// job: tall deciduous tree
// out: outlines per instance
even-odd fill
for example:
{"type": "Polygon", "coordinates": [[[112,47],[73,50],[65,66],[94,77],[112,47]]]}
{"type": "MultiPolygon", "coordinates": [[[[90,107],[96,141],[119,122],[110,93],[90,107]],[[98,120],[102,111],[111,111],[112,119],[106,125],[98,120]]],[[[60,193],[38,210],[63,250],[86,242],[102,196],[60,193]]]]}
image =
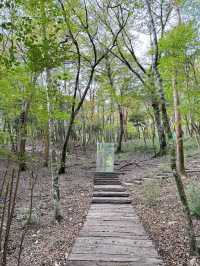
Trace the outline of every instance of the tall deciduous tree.
{"type": "Polygon", "coordinates": [[[183,71],[187,56],[192,44],[194,40],[195,35],[191,24],[185,24],[181,22],[179,10],[179,6],[176,4],[176,9],[178,12],[178,25],[166,34],[160,42],[160,46],[163,53],[162,63],[161,66],[164,67],[164,71],[165,73],[171,81],[171,88],[173,93],[174,109],[176,140],[176,153],[175,151],[175,147],[172,151],[172,164],[171,164],[177,187],[187,221],[187,229],[190,245],[190,250],[192,255],[197,254],[196,241],[192,221],[191,215],[184,187],[182,180],[182,177],[185,176],[184,157],[183,142],[183,135],[181,113],[181,102],[180,100],[181,86],[183,86],[185,77],[183,71]]]}
{"type": "Polygon", "coordinates": [[[63,12],[63,16],[65,20],[66,25],[68,34],[67,35],[71,41],[75,50],[77,67],[76,76],[74,87],[74,92],[70,118],[65,139],[62,151],[59,174],[65,173],[65,168],[66,156],[67,148],[71,132],[74,121],[82,106],[88,92],[91,86],[96,68],[109,52],[112,50],[116,43],[117,37],[126,25],[127,19],[128,18],[124,18],[124,23],[118,28],[114,34],[112,41],[105,46],[101,47],[99,40],[99,25],[93,23],[94,19],[91,14],[91,9],[89,9],[86,2],[75,4],[70,1],[66,5],[60,0],[59,1],[60,5],[63,12]],[[82,95],[78,101],[77,95],[80,84],[81,69],[84,67],[83,62],[88,62],[89,73],[89,77],[84,89],[82,95]],[[87,44],[87,48],[82,48],[80,32],[81,32],[87,44]],[[75,33],[73,29],[78,27],[75,33]],[[84,49],[89,50],[85,53],[84,49]],[[76,21],[79,21],[78,25],[76,21]]]}

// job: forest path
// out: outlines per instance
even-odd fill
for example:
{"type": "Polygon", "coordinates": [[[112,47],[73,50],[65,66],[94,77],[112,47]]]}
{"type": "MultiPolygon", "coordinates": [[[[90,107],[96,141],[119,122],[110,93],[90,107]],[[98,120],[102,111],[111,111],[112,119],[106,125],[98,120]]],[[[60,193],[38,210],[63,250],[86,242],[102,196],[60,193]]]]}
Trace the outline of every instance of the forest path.
{"type": "Polygon", "coordinates": [[[86,221],[78,237],[75,242],[71,252],[68,257],[67,266],[149,266],[153,266],[162,265],[162,261],[160,260],[152,241],[148,237],[143,227],[138,218],[130,200],[129,195],[121,184],[119,179],[117,173],[95,173],[94,188],[92,203],[88,213],[86,221]]]}

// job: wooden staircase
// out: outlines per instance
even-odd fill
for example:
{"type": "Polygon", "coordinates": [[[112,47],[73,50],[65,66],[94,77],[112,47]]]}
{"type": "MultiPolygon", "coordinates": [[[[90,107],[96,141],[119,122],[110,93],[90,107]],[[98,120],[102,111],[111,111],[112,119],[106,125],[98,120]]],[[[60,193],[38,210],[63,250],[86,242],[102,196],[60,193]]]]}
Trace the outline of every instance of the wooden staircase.
{"type": "Polygon", "coordinates": [[[128,194],[123,186],[122,186],[118,173],[112,172],[96,172],[94,178],[94,189],[92,203],[97,204],[130,204],[131,200],[129,196],[129,192],[128,194]]]}
{"type": "Polygon", "coordinates": [[[131,200],[128,193],[122,185],[117,173],[108,173],[96,172],[94,179],[94,189],[92,201],[85,223],[79,234],[67,259],[66,266],[155,266],[162,265],[162,261],[159,257],[152,242],[148,237],[138,218],[136,213],[131,204],[131,200]]]}

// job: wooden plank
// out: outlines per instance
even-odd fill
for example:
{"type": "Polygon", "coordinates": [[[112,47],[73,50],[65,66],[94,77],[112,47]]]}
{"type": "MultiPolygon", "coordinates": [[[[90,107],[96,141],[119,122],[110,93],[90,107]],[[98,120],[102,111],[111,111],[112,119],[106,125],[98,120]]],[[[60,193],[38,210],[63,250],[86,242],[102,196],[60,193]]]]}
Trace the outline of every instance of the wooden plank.
{"type": "Polygon", "coordinates": [[[138,236],[144,236],[146,233],[142,227],[140,228],[139,229],[136,225],[134,228],[134,226],[126,228],[127,227],[117,227],[111,226],[107,227],[99,226],[84,226],[80,233],[80,236],[103,236],[103,235],[107,236],[111,236],[115,237],[119,235],[123,235],[138,236]]]}
{"type": "Polygon", "coordinates": [[[88,215],[88,217],[97,216],[106,218],[104,217],[111,217],[113,216],[120,217],[124,218],[122,217],[134,217],[132,218],[139,217],[134,213],[130,213],[126,211],[122,211],[122,212],[116,210],[116,211],[109,212],[108,210],[104,211],[101,216],[101,212],[97,211],[99,210],[94,210],[93,212],[89,212],[88,215]]]}
{"type": "Polygon", "coordinates": [[[99,179],[111,179],[109,180],[113,179],[114,180],[115,179],[120,180],[118,176],[105,176],[101,175],[103,176],[96,176],[94,179],[94,180],[99,179]]]}
{"type": "MultiPolygon", "coordinates": [[[[128,212],[128,210],[119,210],[115,209],[115,210],[109,212],[109,209],[106,209],[101,211],[97,209],[93,209],[93,210],[91,213],[89,210],[88,214],[90,215],[95,214],[93,215],[98,215],[99,213],[99,216],[102,212],[102,215],[107,215],[107,214],[113,215],[117,214],[116,215],[124,216],[122,215],[137,216],[135,212],[128,212]]],[[[128,205],[123,205],[119,204],[122,206],[130,206],[127,204],[128,205]]],[[[115,205],[120,205],[118,204],[112,204],[115,205]]],[[[100,206],[102,205],[97,204],[100,206]]]]}
{"type": "Polygon", "coordinates": [[[94,177],[101,176],[119,176],[119,173],[117,172],[95,172],[94,177]]]}
{"type": "MultiPolygon", "coordinates": [[[[113,210],[108,209],[104,208],[106,209],[101,208],[103,209],[99,210],[95,208],[96,209],[94,209],[87,214],[91,215],[89,214],[95,214],[93,215],[97,214],[97,215],[102,213],[102,215],[110,214],[114,215],[116,214],[117,216],[117,214],[122,216],[125,215],[136,216],[136,213],[134,211],[130,212],[129,211],[124,209],[125,210],[116,209],[112,211],[113,210]]],[[[117,206],[119,205],[122,206],[129,206],[129,204],[125,205],[117,204],[112,204],[117,206]]],[[[99,205],[98,203],[99,207],[100,206],[104,204],[99,205]]],[[[93,206],[93,205],[94,204],[90,205],[93,206]]],[[[94,205],[96,205],[95,203],[94,205]]]]}
{"type": "MultiPolygon", "coordinates": [[[[91,246],[87,245],[83,246],[76,246],[76,242],[73,248],[73,250],[72,257],[80,254],[85,255],[85,254],[91,256],[89,255],[99,256],[99,258],[102,258],[102,256],[116,256],[120,257],[121,256],[125,256],[130,259],[131,259],[144,256],[145,257],[149,257],[153,258],[158,257],[157,252],[152,247],[148,248],[140,247],[135,247],[135,248],[128,246],[116,246],[112,245],[112,246],[105,245],[99,246],[91,246]]],[[[122,261],[119,259],[118,257],[118,261],[122,261]]]]}
{"type": "Polygon", "coordinates": [[[115,179],[119,180],[119,177],[117,176],[97,176],[93,179],[95,180],[99,179],[103,179],[107,180],[105,179],[112,180],[112,179],[115,180],[115,179]]]}
{"type": "Polygon", "coordinates": [[[99,237],[81,237],[77,239],[76,244],[79,244],[80,246],[87,245],[99,245],[97,246],[106,245],[104,246],[109,245],[107,246],[114,245],[119,246],[124,245],[122,246],[137,247],[146,247],[144,248],[154,247],[154,246],[151,240],[143,240],[145,239],[140,240],[136,240],[133,238],[126,238],[126,239],[118,237],[107,238],[99,237]]]}
{"type": "Polygon", "coordinates": [[[117,192],[115,191],[121,192],[119,191],[123,192],[127,190],[121,185],[95,185],[94,187],[94,191],[108,191],[117,192]]]}
{"type": "Polygon", "coordinates": [[[92,215],[88,215],[87,220],[87,221],[89,220],[93,221],[91,220],[109,221],[127,221],[125,220],[130,221],[134,222],[133,223],[138,221],[139,222],[140,222],[139,218],[137,216],[129,215],[128,214],[121,216],[123,215],[115,214],[111,214],[111,215],[109,214],[105,215],[107,214],[102,215],[98,214],[94,214],[92,215]]]}
{"type": "Polygon", "coordinates": [[[103,177],[95,177],[94,180],[116,180],[120,182],[119,178],[117,177],[105,177],[101,176],[103,177]]]}
{"type": "Polygon", "coordinates": [[[94,181],[95,185],[92,202],[93,202],[88,213],[86,221],[80,233],[79,237],[76,241],[69,256],[68,261],[66,265],[71,266],[152,266],[161,265],[161,260],[160,260],[152,242],[148,237],[135,212],[131,204],[131,200],[126,190],[122,187],[117,175],[101,173],[97,173],[94,181]]]}
{"type": "Polygon", "coordinates": [[[90,209],[91,210],[96,207],[96,209],[97,207],[99,211],[102,207],[103,210],[104,208],[112,210],[118,209],[123,210],[125,209],[129,211],[134,210],[132,207],[132,205],[125,206],[121,206],[120,203],[117,207],[117,205],[110,204],[106,204],[98,205],[98,203],[95,207],[95,204],[91,206],[90,209]]]}
{"type": "Polygon", "coordinates": [[[105,184],[110,183],[112,184],[113,183],[118,183],[120,186],[121,182],[117,179],[95,179],[94,182],[94,184],[102,182],[103,183],[107,183],[105,184]]]}
{"type": "Polygon", "coordinates": [[[99,180],[104,180],[113,181],[111,180],[115,181],[119,181],[121,183],[120,179],[117,177],[98,177],[94,178],[94,181],[99,180]]]}
{"type": "Polygon", "coordinates": [[[94,178],[94,181],[102,181],[100,180],[105,181],[107,181],[105,180],[110,181],[119,181],[121,183],[118,177],[98,177],[94,178]]]}
{"type": "Polygon", "coordinates": [[[95,180],[94,185],[120,185],[121,184],[120,181],[115,180],[117,181],[111,180],[113,181],[96,181],[95,180]]]}
{"type": "Polygon", "coordinates": [[[119,217],[101,217],[103,218],[99,217],[87,217],[91,220],[87,220],[86,223],[95,223],[93,222],[99,223],[97,222],[105,223],[109,222],[111,223],[120,222],[122,223],[127,221],[130,222],[137,224],[140,224],[140,220],[136,217],[121,217],[117,216],[119,217]]]}
{"type": "Polygon", "coordinates": [[[103,192],[99,191],[101,192],[95,192],[93,193],[93,197],[129,197],[129,193],[125,192],[113,192],[109,191],[107,192],[103,192]]]}
{"type": "Polygon", "coordinates": [[[95,204],[100,203],[98,204],[105,203],[120,204],[129,204],[131,203],[131,199],[129,198],[111,197],[113,198],[107,197],[95,197],[92,199],[92,203],[97,203],[95,204]]]}
{"type": "Polygon", "coordinates": [[[99,215],[88,215],[87,218],[87,222],[88,220],[91,221],[103,221],[101,222],[108,221],[113,221],[111,222],[120,221],[122,222],[127,221],[132,221],[134,223],[139,223],[140,221],[138,217],[136,216],[129,216],[127,215],[122,217],[121,215],[103,215],[105,216],[99,215]]]}
{"type": "Polygon", "coordinates": [[[120,185],[120,183],[118,182],[96,182],[95,185],[120,185]]]}
{"type": "Polygon", "coordinates": [[[135,214],[135,211],[129,207],[133,206],[131,204],[127,205],[116,204],[112,204],[113,205],[113,209],[109,208],[111,207],[106,207],[106,205],[110,206],[109,205],[111,204],[101,204],[102,205],[96,204],[92,204],[90,208],[89,213],[95,212],[104,213],[104,212],[106,213],[108,212],[113,213],[111,212],[115,213],[116,212],[121,214],[126,213],[131,214],[135,214]],[[95,206],[99,206],[99,208],[97,207],[95,206]]]}
{"type": "MultiPolygon", "coordinates": [[[[124,217],[126,216],[131,217],[138,217],[135,212],[129,212],[125,210],[122,211],[118,210],[117,209],[109,212],[109,210],[101,211],[100,211],[96,209],[94,209],[91,213],[89,210],[88,215],[89,216],[96,216],[94,215],[98,216],[99,214],[100,218],[102,216],[106,216],[107,218],[107,214],[109,216],[116,215],[123,218],[124,217]]],[[[124,206],[128,206],[126,205],[121,205],[124,206]]]]}
{"type": "MultiPolygon", "coordinates": [[[[92,230],[95,231],[112,232],[132,232],[133,231],[137,232],[137,231],[141,233],[145,234],[143,227],[138,227],[139,223],[135,224],[129,224],[127,223],[123,225],[123,224],[119,225],[115,225],[114,223],[110,222],[105,222],[105,226],[102,222],[102,224],[98,224],[91,222],[89,224],[89,222],[85,224],[85,230],[89,230],[90,227],[92,232],[92,230]]],[[[122,222],[120,221],[118,221],[119,224],[122,222]]]]}
{"type": "MultiPolygon", "coordinates": [[[[135,212],[129,213],[129,212],[125,210],[121,211],[116,209],[116,210],[108,212],[110,211],[108,210],[102,210],[102,212],[96,209],[92,210],[94,211],[88,213],[88,215],[95,215],[93,216],[97,215],[101,216],[101,212],[102,214],[102,216],[113,215],[118,215],[120,217],[128,216],[131,217],[135,217],[137,216],[135,212]]],[[[124,206],[128,206],[126,205],[121,205],[124,206]]]]}
{"type": "Polygon", "coordinates": [[[116,246],[118,245],[100,245],[102,246],[94,245],[76,245],[76,242],[73,248],[73,255],[76,256],[76,254],[86,254],[97,256],[109,256],[107,255],[116,256],[125,255],[130,258],[143,257],[141,256],[148,257],[158,257],[158,255],[156,251],[155,251],[153,247],[135,247],[122,245],[116,246]]]}
{"type": "Polygon", "coordinates": [[[125,205],[117,204],[113,205],[112,203],[110,204],[104,204],[98,205],[100,204],[95,204],[91,205],[89,212],[96,211],[103,212],[104,210],[107,211],[113,212],[117,211],[122,213],[125,212],[135,213],[134,209],[133,209],[131,204],[129,205],[125,205]],[[114,208],[110,208],[110,205],[114,206],[112,207],[114,208]]]}
{"type": "Polygon", "coordinates": [[[141,259],[138,261],[133,262],[133,261],[129,262],[125,261],[123,262],[119,262],[101,261],[68,261],[66,264],[66,266],[155,266],[162,265],[160,260],[156,259],[151,259],[153,258],[148,259],[144,258],[146,259],[141,259]]]}
{"type": "Polygon", "coordinates": [[[147,233],[134,231],[128,232],[124,231],[126,232],[107,231],[97,231],[83,230],[85,231],[81,231],[79,235],[81,237],[106,237],[104,238],[110,237],[114,237],[127,238],[134,237],[135,240],[149,239],[149,237],[145,234],[147,233]]]}
{"type": "Polygon", "coordinates": [[[113,179],[109,179],[103,178],[105,179],[94,179],[94,183],[96,184],[98,182],[108,182],[112,183],[110,182],[115,183],[116,182],[117,184],[118,182],[120,186],[121,184],[121,183],[119,179],[115,179],[111,178],[113,179]]]}
{"type": "Polygon", "coordinates": [[[104,180],[113,181],[111,180],[115,181],[119,181],[120,182],[119,178],[117,177],[98,177],[94,178],[94,181],[99,180],[104,180]]]}
{"type": "Polygon", "coordinates": [[[119,180],[94,180],[94,185],[99,185],[97,184],[102,185],[100,184],[107,185],[120,185],[121,184],[119,180]]]}
{"type": "Polygon", "coordinates": [[[109,226],[93,226],[91,225],[87,226],[87,225],[83,228],[85,229],[81,231],[80,235],[85,236],[91,236],[99,234],[98,236],[102,236],[104,232],[105,235],[117,236],[117,232],[119,234],[121,233],[133,236],[134,235],[144,235],[147,233],[142,229],[144,228],[139,228],[136,226],[122,227],[124,226],[119,227],[109,226]]]}
{"type": "MultiPolygon", "coordinates": [[[[134,227],[137,225],[140,225],[139,221],[132,220],[132,219],[128,221],[129,220],[125,219],[120,221],[116,220],[110,220],[112,221],[108,220],[109,221],[105,220],[102,220],[88,219],[85,224],[87,226],[102,226],[107,227],[112,226],[121,228],[122,227],[127,227],[125,228],[134,227]]],[[[142,226],[141,227],[142,229],[142,226]]]]}
{"type": "MultiPolygon", "coordinates": [[[[150,263],[146,265],[149,265],[153,262],[153,263],[158,263],[160,262],[159,258],[152,257],[150,258],[143,257],[127,256],[127,254],[118,254],[120,255],[112,254],[71,254],[69,258],[69,260],[80,260],[85,261],[83,260],[90,261],[99,261],[118,262],[135,262],[139,263],[137,265],[144,265],[142,264],[143,262],[150,263]]],[[[156,265],[158,264],[154,264],[156,265]]]]}

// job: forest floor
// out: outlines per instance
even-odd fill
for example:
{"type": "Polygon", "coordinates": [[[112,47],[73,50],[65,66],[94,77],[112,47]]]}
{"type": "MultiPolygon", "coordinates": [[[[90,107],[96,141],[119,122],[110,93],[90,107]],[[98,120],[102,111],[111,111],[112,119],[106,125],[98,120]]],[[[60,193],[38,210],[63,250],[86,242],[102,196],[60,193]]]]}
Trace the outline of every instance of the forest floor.
{"type": "MultiPolygon", "coordinates": [[[[24,245],[21,257],[21,265],[24,266],[64,266],[67,257],[85,219],[89,208],[92,194],[93,184],[93,177],[92,173],[95,169],[95,155],[94,151],[81,152],[78,150],[68,156],[68,161],[66,174],[60,176],[61,200],[61,204],[63,219],[60,224],[53,221],[53,205],[51,193],[51,178],[46,168],[39,168],[35,169],[38,175],[37,183],[34,190],[33,204],[34,224],[30,225],[24,241],[24,245]]],[[[139,216],[141,221],[157,248],[164,261],[166,266],[181,265],[189,265],[190,257],[189,258],[188,242],[185,230],[185,220],[179,199],[177,194],[175,182],[170,172],[168,157],[154,158],[149,154],[133,152],[119,154],[115,164],[115,169],[121,172],[120,178],[123,183],[128,189],[133,200],[133,204],[139,216]]],[[[17,265],[17,261],[23,225],[27,210],[30,204],[30,187],[29,172],[24,172],[21,178],[15,214],[13,222],[9,244],[8,257],[8,266],[13,266],[17,265]]],[[[183,182],[186,184],[193,180],[199,180],[200,176],[200,168],[196,167],[200,164],[200,156],[194,154],[187,159],[188,178],[183,182]]],[[[200,232],[200,220],[194,219],[195,228],[196,232],[200,232]]],[[[5,167],[5,162],[1,160],[0,165],[1,172],[5,167]]]]}
{"type": "MultiPolygon", "coordinates": [[[[139,216],[141,221],[152,240],[153,240],[160,255],[163,259],[166,266],[175,266],[200,265],[200,264],[192,264],[194,260],[189,255],[189,246],[186,231],[186,221],[184,217],[183,210],[178,195],[174,178],[172,176],[169,166],[169,158],[165,157],[159,158],[142,158],[140,154],[132,154],[131,159],[132,164],[124,168],[124,173],[121,177],[121,179],[128,189],[131,194],[133,204],[139,216]]],[[[194,181],[199,181],[200,175],[200,168],[197,167],[200,165],[200,156],[196,154],[187,158],[187,162],[188,176],[184,181],[185,186],[194,181]]],[[[196,235],[199,235],[200,229],[200,220],[195,218],[193,219],[196,235]]],[[[130,161],[126,161],[125,166],[130,161]]]]}

